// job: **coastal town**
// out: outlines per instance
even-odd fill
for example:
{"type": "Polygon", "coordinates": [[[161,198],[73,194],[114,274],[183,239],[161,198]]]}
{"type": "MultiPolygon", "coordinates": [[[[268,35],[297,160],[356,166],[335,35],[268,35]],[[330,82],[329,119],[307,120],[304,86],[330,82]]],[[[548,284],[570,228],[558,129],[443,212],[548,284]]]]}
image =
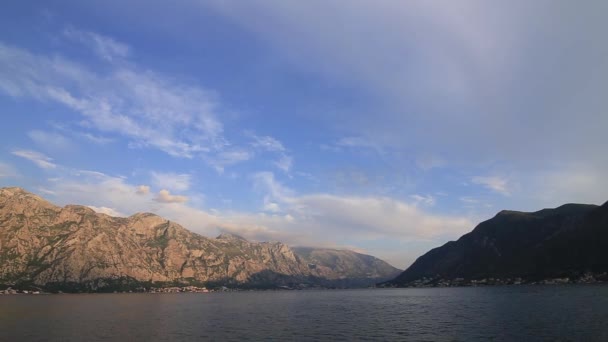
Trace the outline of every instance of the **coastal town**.
{"type": "MultiPolygon", "coordinates": [[[[220,292],[224,292],[231,291],[231,289],[225,287],[221,287],[217,289],[207,289],[206,287],[188,286],[178,287],[180,286],[174,286],[170,287],[147,288],[140,287],[133,290],[123,291],[115,291],[112,293],[149,293],[153,294],[174,293],[201,293],[220,292]]],[[[51,294],[50,292],[46,292],[41,290],[25,290],[9,287],[3,290],[0,290],[0,295],[12,295],[23,294],[28,295],[51,294]]],[[[60,291],[56,293],[62,294],[64,293],[60,291]]]]}
{"type": "Polygon", "coordinates": [[[465,287],[488,286],[526,285],[548,285],[571,284],[590,284],[605,283],[608,279],[608,274],[604,272],[602,273],[592,273],[588,272],[580,276],[563,277],[532,280],[519,277],[513,278],[491,278],[474,279],[456,278],[452,279],[432,278],[425,277],[408,283],[402,287],[465,287]]]}

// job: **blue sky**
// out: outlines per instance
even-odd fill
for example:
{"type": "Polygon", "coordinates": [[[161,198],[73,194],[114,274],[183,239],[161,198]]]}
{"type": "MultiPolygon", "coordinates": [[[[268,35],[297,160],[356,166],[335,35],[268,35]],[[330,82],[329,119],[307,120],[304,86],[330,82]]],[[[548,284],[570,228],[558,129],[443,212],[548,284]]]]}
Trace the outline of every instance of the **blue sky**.
{"type": "Polygon", "coordinates": [[[427,250],[459,236],[502,209],[535,210],[569,202],[602,203],[608,199],[606,136],[608,125],[608,49],[605,2],[518,1],[500,2],[476,1],[371,1],[267,1],[182,1],[175,3],[155,1],[48,1],[36,4],[29,1],[9,1],[0,13],[0,101],[3,123],[0,127],[0,186],[21,186],[58,204],[79,203],[112,215],[127,216],[140,211],[155,212],[208,237],[227,230],[256,241],[277,240],[296,245],[350,248],[380,257],[403,268],[427,250]]]}

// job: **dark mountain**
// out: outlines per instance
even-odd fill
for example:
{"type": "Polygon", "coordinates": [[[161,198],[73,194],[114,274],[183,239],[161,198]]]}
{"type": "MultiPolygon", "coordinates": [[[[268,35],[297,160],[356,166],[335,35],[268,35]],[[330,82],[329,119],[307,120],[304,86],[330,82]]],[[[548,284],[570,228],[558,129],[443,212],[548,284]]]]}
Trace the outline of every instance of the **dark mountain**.
{"type": "Polygon", "coordinates": [[[545,209],[532,213],[512,211],[501,211],[493,218],[481,223],[471,232],[454,241],[432,250],[417,259],[409,268],[396,278],[384,285],[397,286],[440,285],[475,283],[498,283],[547,281],[556,278],[567,279],[571,281],[583,278],[604,277],[608,269],[608,202],[601,206],[577,204],[567,204],[554,209],[545,209]]]}

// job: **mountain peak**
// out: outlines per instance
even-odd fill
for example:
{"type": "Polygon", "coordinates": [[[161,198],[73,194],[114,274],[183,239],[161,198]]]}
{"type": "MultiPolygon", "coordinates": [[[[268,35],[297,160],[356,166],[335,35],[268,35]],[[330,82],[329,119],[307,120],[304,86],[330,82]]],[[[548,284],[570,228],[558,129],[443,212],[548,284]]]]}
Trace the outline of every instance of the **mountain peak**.
{"type": "Polygon", "coordinates": [[[399,286],[447,284],[456,284],[464,280],[500,279],[507,281],[517,278],[532,281],[568,276],[573,279],[588,271],[599,273],[607,272],[608,266],[605,262],[608,243],[608,234],[605,233],[608,226],[608,208],[585,204],[566,204],[556,208],[544,209],[534,212],[524,212],[505,210],[501,211],[494,217],[477,225],[473,231],[464,235],[456,241],[433,249],[417,259],[411,266],[391,283],[399,286]]]}
{"type": "Polygon", "coordinates": [[[236,234],[227,232],[222,232],[221,234],[216,237],[216,239],[221,240],[231,241],[238,240],[247,242],[249,241],[244,238],[236,234]]]}

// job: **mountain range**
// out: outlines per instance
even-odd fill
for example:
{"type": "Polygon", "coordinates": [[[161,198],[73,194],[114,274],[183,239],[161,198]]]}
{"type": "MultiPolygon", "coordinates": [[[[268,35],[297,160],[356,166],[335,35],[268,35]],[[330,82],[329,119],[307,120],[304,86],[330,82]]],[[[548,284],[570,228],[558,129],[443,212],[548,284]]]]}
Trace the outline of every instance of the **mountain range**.
{"type": "Polygon", "coordinates": [[[566,204],[554,209],[544,209],[536,212],[502,211],[492,218],[479,224],[473,231],[428,252],[420,257],[407,269],[395,279],[381,285],[386,286],[429,286],[479,284],[499,284],[549,282],[594,282],[600,280],[608,280],[608,202],[601,206],[580,204],[566,204]]]}
{"type": "Polygon", "coordinates": [[[122,290],[152,286],[189,285],[250,287],[304,286],[347,287],[367,286],[394,278],[402,271],[374,257],[345,250],[306,248],[292,248],[280,242],[250,242],[239,236],[225,233],[213,239],[189,231],[178,224],[151,213],[139,213],[126,218],[109,216],[79,205],[56,206],[40,197],[22,189],[13,187],[0,189],[0,284],[15,286],[33,286],[50,291],[91,292],[122,290]]]}

